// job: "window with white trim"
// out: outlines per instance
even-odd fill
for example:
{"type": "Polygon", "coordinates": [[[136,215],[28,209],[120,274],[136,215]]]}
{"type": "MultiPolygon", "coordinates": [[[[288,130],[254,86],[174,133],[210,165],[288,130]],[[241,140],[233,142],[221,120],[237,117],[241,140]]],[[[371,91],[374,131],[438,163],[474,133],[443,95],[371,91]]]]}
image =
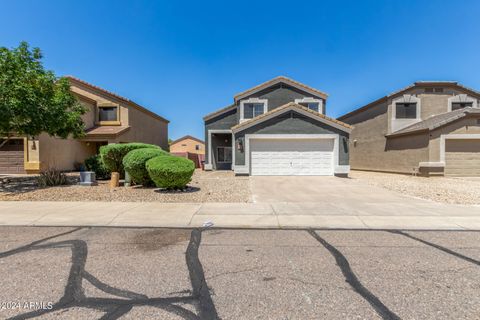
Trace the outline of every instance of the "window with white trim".
{"type": "Polygon", "coordinates": [[[263,114],[264,112],[264,103],[244,103],[243,106],[243,119],[251,119],[263,114]]]}
{"type": "Polygon", "coordinates": [[[217,162],[222,163],[232,163],[232,147],[220,146],[218,147],[217,148],[217,162]]]}
{"type": "Polygon", "coordinates": [[[307,108],[316,112],[319,112],[319,103],[317,102],[300,102],[299,104],[307,108]]]}
{"type": "Polygon", "coordinates": [[[240,122],[252,119],[267,112],[268,108],[268,99],[250,98],[245,100],[240,101],[240,122]]]}
{"type": "Polygon", "coordinates": [[[321,99],[317,99],[309,97],[305,98],[299,99],[295,99],[295,103],[305,107],[313,111],[318,112],[324,115],[323,102],[321,99]]]}

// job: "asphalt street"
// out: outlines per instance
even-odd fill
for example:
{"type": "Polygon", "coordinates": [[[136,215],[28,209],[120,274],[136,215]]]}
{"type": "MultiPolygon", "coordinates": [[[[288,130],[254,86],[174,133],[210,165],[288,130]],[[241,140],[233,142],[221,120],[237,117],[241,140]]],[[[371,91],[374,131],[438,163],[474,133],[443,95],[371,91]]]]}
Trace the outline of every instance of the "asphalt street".
{"type": "Polygon", "coordinates": [[[66,227],[0,227],[0,319],[9,319],[266,319],[480,319],[480,232],[466,231],[273,230],[191,229],[66,227]]]}

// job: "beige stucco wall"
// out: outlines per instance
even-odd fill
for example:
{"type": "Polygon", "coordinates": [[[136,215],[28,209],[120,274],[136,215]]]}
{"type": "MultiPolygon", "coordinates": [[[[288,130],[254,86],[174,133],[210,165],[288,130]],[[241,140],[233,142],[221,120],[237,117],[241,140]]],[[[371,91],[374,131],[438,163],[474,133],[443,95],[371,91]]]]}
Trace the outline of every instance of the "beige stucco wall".
{"type": "Polygon", "coordinates": [[[80,141],[73,139],[62,139],[50,137],[48,134],[41,134],[39,137],[39,144],[38,149],[41,165],[41,169],[45,169],[51,167],[61,170],[75,170],[75,163],[83,163],[84,160],[96,152],[94,143],[89,143],[80,141]]]}
{"type": "Polygon", "coordinates": [[[453,96],[468,93],[457,87],[444,87],[443,93],[426,93],[424,88],[415,87],[401,94],[393,96],[363,111],[340,120],[355,126],[350,136],[350,165],[352,169],[363,170],[372,170],[392,172],[412,173],[413,169],[418,167],[420,162],[435,162],[440,160],[439,150],[440,146],[439,134],[458,133],[480,133],[480,126],[476,125],[476,120],[470,119],[449,125],[433,132],[432,137],[427,133],[386,139],[385,135],[391,132],[391,124],[393,109],[393,101],[405,94],[416,95],[421,101],[421,118],[425,119],[433,115],[448,112],[448,99],[453,96]]]}
{"type": "Polygon", "coordinates": [[[160,121],[141,111],[133,108],[128,108],[128,125],[132,128],[131,129],[114,140],[117,142],[141,142],[159,145],[162,149],[167,150],[168,148],[168,126],[164,121],[160,121]]]}
{"type": "Polygon", "coordinates": [[[177,143],[170,145],[170,152],[174,153],[177,152],[187,152],[199,154],[205,154],[205,145],[193,139],[186,139],[182,140],[177,142],[177,143]],[[200,150],[196,150],[196,145],[200,146],[200,150]]]}
{"type": "Polygon", "coordinates": [[[435,162],[440,161],[440,147],[441,135],[456,134],[480,134],[480,126],[477,122],[480,117],[470,117],[458,120],[445,126],[439,128],[435,130],[430,133],[430,146],[429,155],[430,161],[435,162]]]}
{"type": "MultiPolygon", "coordinates": [[[[98,125],[98,118],[97,105],[104,103],[114,104],[120,106],[120,126],[130,126],[129,130],[123,134],[115,138],[110,137],[102,138],[95,138],[96,141],[108,141],[109,143],[122,142],[142,142],[158,145],[165,149],[168,148],[168,123],[165,121],[154,116],[147,112],[140,110],[127,102],[99,91],[93,89],[87,86],[73,82],[71,85],[71,89],[76,95],[79,100],[88,110],[82,117],[85,123],[86,128],[88,129],[98,125]]],[[[29,151],[29,161],[40,161],[42,170],[49,167],[54,167],[61,170],[75,170],[75,163],[83,163],[86,158],[95,154],[96,150],[95,142],[81,141],[73,139],[60,139],[51,137],[46,134],[43,134],[38,137],[37,150],[29,151]]]]}
{"type": "Polygon", "coordinates": [[[418,167],[419,162],[428,161],[428,148],[429,140],[426,134],[388,139],[384,136],[388,133],[389,121],[389,102],[385,101],[363,112],[349,118],[346,122],[352,124],[354,128],[350,136],[350,165],[353,170],[371,170],[391,172],[412,173],[414,168],[418,167]]]}

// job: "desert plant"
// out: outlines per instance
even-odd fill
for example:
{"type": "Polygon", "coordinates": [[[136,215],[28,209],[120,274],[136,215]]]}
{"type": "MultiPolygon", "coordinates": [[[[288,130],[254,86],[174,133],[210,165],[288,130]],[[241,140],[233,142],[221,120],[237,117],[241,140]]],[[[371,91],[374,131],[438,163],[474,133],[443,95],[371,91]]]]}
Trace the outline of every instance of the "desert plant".
{"type": "Polygon", "coordinates": [[[144,186],[148,186],[152,185],[152,181],[149,176],[148,172],[146,168],[146,162],[151,159],[155,157],[162,156],[170,156],[170,154],[158,148],[142,148],[140,149],[136,149],[131,151],[124,157],[122,162],[126,172],[128,172],[134,183],[143,185],[144,186]]]}
{"type": "Polygon", "coordinates": [[[191,160],[184,158],[172,156],[168,157],[160,156],[151,159],[146,162],[146,167],[150,177],[157,187],[168,189],[184,189],[191,180],[195,167],[194,163],[191,160]]]}
{"type": "Polygon", "coordinates": [[[95,175],[97,179],[109,179],[110,177],[110,172],[106,169],[100,156],[100,155],[97,154],[90,157],[86,159],[84,163],[87,170],[95,172],[95,175]]]}
{"type": "Polygon", "coordinates": [[[68,179],[66,175],[61,171],[57,169],[52,167],[45,170],[41,171],[39,177],[37,178],[37,182],[40,187],[44,187],[55,186],[64,185],[68,184],[68,179]]]}
{"type": "Polygon", "coordinates": [[[116,143],[114,144],[110,144],[100,147],[100,152],[101,158],[106,169],[110,172],[116,172],[123,173],[124,169],[122,164],[123,158],[126,155],[131,151],[135,149],[146,148],[156,148],[161,149],[158,146],[149,144],[141,143],[126,143],[124,144],[116,143]]]}

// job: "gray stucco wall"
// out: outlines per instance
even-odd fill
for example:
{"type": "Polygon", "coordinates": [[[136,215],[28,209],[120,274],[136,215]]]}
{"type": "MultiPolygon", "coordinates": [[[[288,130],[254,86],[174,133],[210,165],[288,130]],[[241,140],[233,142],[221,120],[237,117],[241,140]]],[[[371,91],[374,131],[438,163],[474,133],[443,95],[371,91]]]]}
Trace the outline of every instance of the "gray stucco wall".
{"type": "MultiPolygon", "coordinates": [[[[241,138],[244,141],[245,134],[340,134],[339,165],[349,165],[349,149],[348,144],[349,134],[345,132],[305,116],[293,111],[289,111],[276,117],[244,130],[235,134],[235,144],[236,146],[241,138]]],[[[245,165],[245,154],[244,150],[241,151],[235,148],[235,165],[245,165]]]]}
{"type": "Polygon", "coordinates": [[[208,153],[210,142],[208,139],[208,130],[229,130],[238,123],[237,108],[227,112],[209,120],[205,121],[205,148],[206,152],[205,157],[205,163],[210,163],[209,158],[208,160],[209,155],[208,153]]]}
{"type": "MultiPolygon", "coordinates": [[[[296,88],[282,84],[278,84],[274,86],[258,92],[242,99],[243,100],[251,98],[268,99],[268,111],[272,110],[287,103],[296,101],[294,99],[301,99],[307,97],[311,97],[319,99],[323,99],[322,98],[300,90],[296,88]]],[[[325,108],[326,102],[324,99],[323,104],[325,108]]],[[[239,101],[237,104],[237,110],[239,107],[239,101]]]]}

